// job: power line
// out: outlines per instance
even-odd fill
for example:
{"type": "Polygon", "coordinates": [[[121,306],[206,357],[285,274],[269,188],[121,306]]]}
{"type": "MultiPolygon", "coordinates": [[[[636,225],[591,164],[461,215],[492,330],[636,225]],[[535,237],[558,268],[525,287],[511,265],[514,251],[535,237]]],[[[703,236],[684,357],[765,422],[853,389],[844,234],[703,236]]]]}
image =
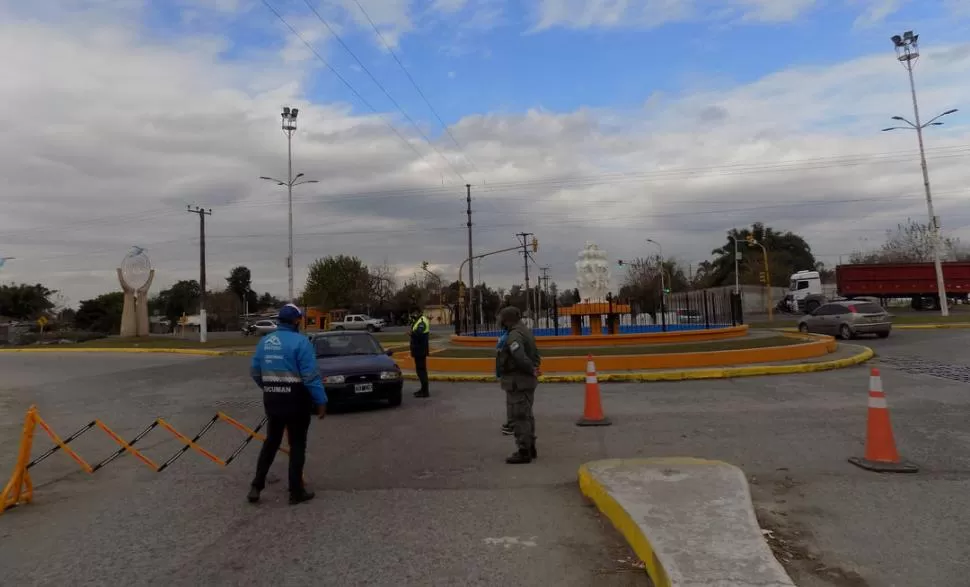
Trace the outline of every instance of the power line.
{"type": "Polygon", "coordinates": [[[354,2],[370,24],[385,48],[395,61],[407,77],[415,89],[438,121],[445,132],[457,147],[474,171],[478,172],[478,168],[468,156],[461,144],[454,136],[447,125],[438,113],[409,71],[398,57],[392,48],[362,5],[358,0],[353,0],[354,2]]]}
{"type": "Polygon", "coordinates": [[[365,98],[327,61],[326,61],[312,45],[270,4],[268,0],[261,0],[264,5],[306,46],[309,51],[337,77],[358,99],[363,104],[368,108],[402,141],[417,154],[420,159],[432,169],[437,169],[431,165],[420,151],[392,125],[387,121],[374,106],[365,98]]]}
{"type": "Polygon", "coordinates": [[[385,87],[371,72],[344,41],[340,35],[334,30],[330,24],[318,11],[309,0],[304,0],[305,4],[328,30],[331,34],[378,87],[397,109],[411,124],[414,128],[427,143],[448,165],[464,184],[466,180],[449,159],[442,154],[413,119],[393,97],[385,87]]]}

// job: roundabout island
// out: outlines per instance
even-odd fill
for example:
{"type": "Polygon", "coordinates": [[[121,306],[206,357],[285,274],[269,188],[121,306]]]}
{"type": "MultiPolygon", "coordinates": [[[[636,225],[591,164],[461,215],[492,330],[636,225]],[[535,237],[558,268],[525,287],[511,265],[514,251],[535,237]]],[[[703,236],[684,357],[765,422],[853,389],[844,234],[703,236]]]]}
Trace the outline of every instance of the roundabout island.
{"type": "MultiPolygon", "coordinates": [[[[588,242],[577,263],[577,283],[582,302],[559,310],[560,321],[555,328],[535,328],[534,333],[542,358],[543,381],[579,381],[585,379],[589,359],[593,361],[600,381],[643,381],[717,378],[819,371],[840,368],[862,363],[872,357],[872,350],[861,346],[840,344],[831,336],[773,331],[751,331],[747,325],[737,325],[709,310],[706,293],[686,323],[659,324],[621,324],[620,316],[630,313],[630,306],[616,302],[609,293],[609,265],[602,250],[588,242]]],[[[497,331],[481,331],[475,334],[454,335],[435,346],[426,362],[432,379],[451,381],[494,381],[496,344],[501,333],[497,331]]],[[[405,372],[414,370],[414,361],[407,353],[395,357],[405,372]]]]}

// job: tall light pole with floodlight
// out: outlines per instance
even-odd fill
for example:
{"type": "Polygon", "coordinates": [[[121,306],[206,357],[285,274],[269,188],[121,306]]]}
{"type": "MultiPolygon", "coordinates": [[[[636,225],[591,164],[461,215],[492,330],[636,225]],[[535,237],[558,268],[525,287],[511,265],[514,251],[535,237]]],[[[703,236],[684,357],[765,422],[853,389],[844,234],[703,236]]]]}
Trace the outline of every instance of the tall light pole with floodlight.
{"type": "Polygon", "coordinates": [[[297,128],[297,117],[299,112],[299,108],[282,107],[282,130],[287,137],[288,151],[288,169],[287,182],[262,175],[260,179],[271,181],[288,188],[288,255],[287,259],[288,275],[288,297],[290,302],[296,303],[294,288],[294,263],[293,258],[294,254],[293,237],[293,201],[292,197],[293,187],[304,184],[318,183],[318,180],[300,179],[304,174],[300,173],[293,177],[292,160],[292,137],[297,128]]]}
{"type": "Polygon", "coordinates": [[[663,250],[662,245],[658,242],[648,237],[645,242],[651,243],[657,246],[659,250],[658,258],[659,262],[660,277],[661,283],[661,294],[663,297],[666,293],[666,286],[664,274],[664,261],[663,250]]]}
{"type": "Polygon", "coordinates": [[[912,122],[901,116],[893,116],[892,120],[903,122],[908,126],[895,126],[882,129],[884,131],[901,130],[915,130],[917,134],[923,179],[931,233],[933,255],[941,313],[942,317],[949,315],[945,284],[942,266],[940,246],[940,222],[934,211],[922,131],[929,126],[939,126],[944,123],[937,121],[942,117],[957,112],[957,109],[947,110],[925,123],[921,122],[915,86],[913,69],[919,57],[918,42],[919,35],[907,30],[903,35],[895,35],[890,39],[893,41],[898,59],[908,71],[915,121],[912,122]]]}

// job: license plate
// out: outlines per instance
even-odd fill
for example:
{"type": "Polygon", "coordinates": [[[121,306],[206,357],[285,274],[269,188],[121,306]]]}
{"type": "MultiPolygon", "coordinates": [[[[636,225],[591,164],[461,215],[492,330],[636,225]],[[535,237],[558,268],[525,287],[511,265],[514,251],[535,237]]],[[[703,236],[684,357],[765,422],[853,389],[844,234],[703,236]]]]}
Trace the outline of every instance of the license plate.
{"type": "Polygon", "coordinates": [[[359,384],[355,384],[354,391],[355,389],[355,393],[369,393],[373,391],[373,383],[361,383],[359,384]]]}

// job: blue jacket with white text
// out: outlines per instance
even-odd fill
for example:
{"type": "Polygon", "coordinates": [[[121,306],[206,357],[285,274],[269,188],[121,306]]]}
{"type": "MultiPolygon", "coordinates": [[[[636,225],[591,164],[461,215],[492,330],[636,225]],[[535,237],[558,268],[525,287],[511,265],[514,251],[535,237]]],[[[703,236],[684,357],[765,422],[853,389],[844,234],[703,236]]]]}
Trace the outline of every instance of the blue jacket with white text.
{"type": "Polygon", "coordinates": [[[280,323],[276,332],[266,334],[257,345],[256,351],[251,363],[251,377],[263,389],[264,406],[268,415],[282,415],[313,411],[315,406],[324,405],[328,402],[317,364],[315,350],[311,341],[305,336],[299,333],[297,326],[284,323],[280,323]]]}

